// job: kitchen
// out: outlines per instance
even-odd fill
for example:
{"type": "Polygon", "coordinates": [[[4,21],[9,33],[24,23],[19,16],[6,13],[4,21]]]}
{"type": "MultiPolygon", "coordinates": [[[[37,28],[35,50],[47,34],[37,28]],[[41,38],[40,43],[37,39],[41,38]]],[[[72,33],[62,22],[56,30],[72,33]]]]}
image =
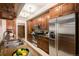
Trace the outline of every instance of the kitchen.
{"type": "Polygon", "coordinates": [[[52,56],[58,56],[56,55],[61,56],[65,56],[74,55],[78,55],[78,52],[76,48],[77,48],[79,47],[75,44],[79,44],[76,42],[78,42],[76,38],[77,37],[78,39],[78,36],[76,34],[78,34],[78,32],[76,33],[76,30],[79,29],[75,27],[79,25],[77,23],[78,19],[78,15],[79,11],[78,10],[78,6],[79,4],[71,3],[60,3],[62,4],[57,4],[43,13],[32,19],[28,20],[27,25],[28,26],[27,30],[28,28],[27,33],[27,40],[33,44],[35,46],[41,49],[47,53],[48,54],[52,56]]]}
{"type": "MultiPolygon", "coordinates": [[[[2,22],[2,26],[1,23],[0,23],[1,26],[0,26],[0,31],[2,32],[0,34],[1,36],[0,36],[0,42],[4,40],[1,40],[1,39],[3,39],[3,36],[5,36],[3,35],[5,31],[8,29],[12,29],[14,34],[14,33],[15,39],[17,39],[17,40],[13,40],[15,42],[14,44],[12,44],[12,40],[10,40],[10,44],[11,46],[8,47],[11,47],[10,49],[6,47],[6,49],[4,48],[2,49],[2,51],[5,51],[6,50],[6,53],[5,53],[6,56],[7,54],[9,55],[11,55],[11,53],[13,53],[13,50],[15,50],[15,48],[13,48],[13,46],[17,46],[17,50],[18,48],[28,48],[31,52],[33,54],[31,56],[78,56],[79,55],[79,33],[78,33],[79,31],[78,30],[79,30],[79,27],[78,27],[79,26],[78,22],[79,22],[79,3],[29,3],[29,4],[28,3],[21,3],[19,4],[19,3],[16,3],[16,4],[10,4],[11,7],[9,7],[9,5],[8,4],[6,4],[7,5],[6,8],[5,8],[5,4],[2,4],[2,6],[4,6],[4,8],[2,9],[1,13],[0,14],[1,15],[2,12],[2,16],[0,16],[1,19],[0,22],[2,22]],[[21,45],[15,45],[18,44],[19,42],[16,41],[20,40],[21,45]],[[6,8],[8,9],[8,14],[7,11],[3,9],[6,9],[6,8]],[[39,13],[34,15],[34,13],[39,13]],[[9,54],[8,53],[7,51],[10,51],[9,54]],[[8,8],[11,8],[11,9],[8,9],[8,8]],[[37,10],[34,9],[37,8],[37,10]],[[13,10],[12,8],[14,8],[13,10]],[[32,16],[34,16],[33,18],[32,16]],[[11,8],[11,7],[13,7],[11,8]],[[47,9],[45,10],[45,9],[47,9]],[[1,29],[1,28],[3,28],[1,29]],[[36,6],[37,6],[37,7],[36,6]],[[8,8],[7,8],[8,7],[8,8]],[[4,11],[3,10],[4,10],[4,11]],[[10,10],[10,11],[9,11],[10,10]],[[4,11],[5,11],[5,12],[4,11]],[[11,12],[12,12],[12,13],[11,12]],[[10,13],[11,13],[11,14],[10,13]],[[17,43],[16,43],[17,42],[17,43]],[[11,45],[12,44],[12,45],[11,45]],[[11,51],[12,50],[12,51],[11,51]]],[[[0,43],[0,49],[2,45],[1,45],[1,43],[0,43]]],[[[3,8],[0,6],[0,8],[3,8]]],[[[9,43],[9,41],[6,42],[9,43]]],[[[4,44],[7,45],[7,44],[4,44]]],[[[0,51],[1,52],[1,50],[0,51]]],[[[2,52],[3,53],[3,52],[2,52]]]]}

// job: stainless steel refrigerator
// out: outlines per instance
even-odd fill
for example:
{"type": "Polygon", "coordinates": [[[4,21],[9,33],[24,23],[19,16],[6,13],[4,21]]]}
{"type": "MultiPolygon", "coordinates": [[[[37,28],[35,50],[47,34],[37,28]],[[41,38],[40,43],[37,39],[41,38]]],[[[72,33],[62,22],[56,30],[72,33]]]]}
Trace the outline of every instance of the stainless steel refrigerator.
{"type": "Polygon", "coordinates": [[[75,55],[76,52],[75,51],[76,47],[75,49],[75,13],[71,14],[60,17],[52,19],[49,21],[49,55],[56,56],[66,56],[75,55]]]}

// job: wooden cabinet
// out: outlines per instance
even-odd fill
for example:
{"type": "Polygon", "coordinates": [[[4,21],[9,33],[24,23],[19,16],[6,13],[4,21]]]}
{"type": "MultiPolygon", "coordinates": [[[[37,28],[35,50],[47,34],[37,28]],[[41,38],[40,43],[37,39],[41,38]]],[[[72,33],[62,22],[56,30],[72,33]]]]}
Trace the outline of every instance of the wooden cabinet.
{"type": "Polygon", "coordinates": [[[37,19],[33,19],[32,22],[32,26],[36,25],[37,21],[37,19]]]}
{"type": "Polygon", "coordinates": [[[18,37],[21,38],[25,38],[25,26],[23,25],[18,25],[18,37]]]}
{"type": "Polygon", "coordinates": [[[38,21],[36,21],[38,25],[42,26],[42,17],[40,15],[39,17],[35,19],[38,21]]]}
{"type": "Polygon", "coordinates": [[[59,17],[61,14],[61,7],[60,6],[56,6],[58,7],[51,8],[49,11],[51,19],[54,18],[59,17]]]}
{"type": "Polygon", "coordinates": [[[48,19],[47,15],[48,17],[48,12],[47,12],[43,14],[36,19],[39,21],[37,21],[39,25],[40,25],[43,30],[47,30],[48,28],[48,19]]]}
{"type": "Polygon", "coordinates": [[[27,40],[30,42],[32,42],[32,35],[31,34],[27,34],[27,40]]]}
{"type": "Polygon", "coordinates": [[[32,28],[32,23],[33,22],[29,21],[27,23],[27,40],[31,42],[32,40],[32,34],[31,36],[32,28]]]}
{"type": "Polygon", "coordinates": [[[49,54],[49,43],[48,38],[44,37],[41,36],[40,38],[40,35],[37,41],[37,46],[47,53],[49,54]]]}
{"type": "Polygon", "coordinates": [[[48,12],[46,13],[42,16],[42,21],[43,19],[42,23],[43,23],[44,30],[48,30],[48,12]]]}
{"type": "Polygon", "coordinates": [[[43,30],[47,29],[46,28],[46,19],[45,15],[42,15],[41,20],[41,25],[43,30]]]}
{"type": "Polygon", "coordinates": [[[32,28],[33,24],[32,26],[32,21],[28,21],[27,24],[27,32],[30,33],[32,32],[32,28]]]}
{"type": "Polygon", "coordinates": [[[64,15],[72,13],[75,11],[75,4],[71,3],[66,3],[62,4],[61,8],[62,6],[62,15],[64,15]]]}
{"type": "Polygon", "coordinates": [[[77,3],[76,2],[75,7],[76,12],[79,12],[79,3],[77,3]]]}

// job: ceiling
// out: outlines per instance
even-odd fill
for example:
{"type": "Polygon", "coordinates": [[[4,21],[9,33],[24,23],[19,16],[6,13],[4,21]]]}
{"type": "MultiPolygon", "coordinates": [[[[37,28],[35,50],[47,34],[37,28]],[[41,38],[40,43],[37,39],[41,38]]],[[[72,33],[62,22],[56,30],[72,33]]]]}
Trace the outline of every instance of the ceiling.
{"type": "Polygon", "coordinates": [[[57,4],[58,3],[26,3],[22,9],[20,13],[21,14],[19,14],[17,19],[23,19],[28,20],[40,14],[41,13],[45,12],[46,10],[57,4]]]}
{"type": "Polygon", "coordinates": [[[0,3],[0,18],[3,19],[13,19],[17,17],[17,19],[23,19],[28,20],[44,12],[53,6],[57,4],[58,3],[0,3]]]}
{"type": "Polygon", "coordinates": [[[20,13],[19,16],[22,17],[28,18],[29,16],[35,14],[37,12],[47,4],[45,4],[39,3],[41,4],[37,3],[26,3],[20,13]]]}
{"type": "Polygon", "coordinates": [[[18,12],[19,14],[24,4],[19,3],[21,4],[17,3],[0,3],[0,18],[3,19],[10,19],[8,20],[12,19],[16,18],[16,17],[18,14],[18,12]]]}

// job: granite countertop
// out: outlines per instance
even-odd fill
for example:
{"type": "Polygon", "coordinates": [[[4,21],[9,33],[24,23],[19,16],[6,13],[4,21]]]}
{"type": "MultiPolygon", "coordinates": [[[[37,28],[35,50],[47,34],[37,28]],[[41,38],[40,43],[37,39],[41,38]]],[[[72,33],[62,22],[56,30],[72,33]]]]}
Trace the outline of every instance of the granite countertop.
{"type": "Polygon", "coordinates": [[[52,40],[56,40],[52,38],[47,35],[37,35],[43,37],[44,37],[50,40],[51,39],[52,40]]]}
{"type": "MultiPolygon", "coordinates": [[[[52,38],[47,35],[38,35],[36,36],[44,37],[51,40],[56,40],[52,38]]],[[[29,32],[29,34],[30,34],[30,33],[29,32]]],[[[32,35],[32,34],[31,33],[31,35],[32,35]]]]}

